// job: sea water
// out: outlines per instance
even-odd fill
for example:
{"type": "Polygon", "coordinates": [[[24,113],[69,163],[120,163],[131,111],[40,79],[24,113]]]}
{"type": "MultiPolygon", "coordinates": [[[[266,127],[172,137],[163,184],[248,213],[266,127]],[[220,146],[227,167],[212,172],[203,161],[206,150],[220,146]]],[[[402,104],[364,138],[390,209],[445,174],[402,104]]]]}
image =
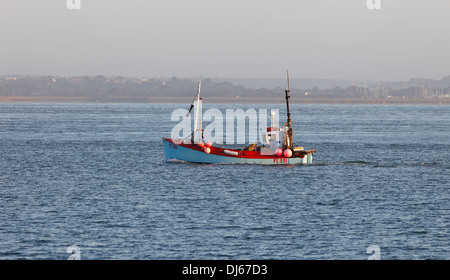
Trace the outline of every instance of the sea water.
{"type": "MultiPolygon", "coordinates": [[[[171,113],[178,108],[187,108],[187,104],[12,104],[0,104],[0,259],[68,259],[75,252],[80,259],[367,259],[373,254],[366,249],[376,247],[380,259],[450,259],[450,106],[394,105],[291,105],[294,141],[306,149],[317,149],[312,165],[277,166],[202,164],[164,162],[162,137],[169,137],[176,122],[171,121],[171,113]]],[[[285,119],[283,105],[204,104],[202,109],[215,108],[220,109],[279,108],[281,123],[285,119]]]]}

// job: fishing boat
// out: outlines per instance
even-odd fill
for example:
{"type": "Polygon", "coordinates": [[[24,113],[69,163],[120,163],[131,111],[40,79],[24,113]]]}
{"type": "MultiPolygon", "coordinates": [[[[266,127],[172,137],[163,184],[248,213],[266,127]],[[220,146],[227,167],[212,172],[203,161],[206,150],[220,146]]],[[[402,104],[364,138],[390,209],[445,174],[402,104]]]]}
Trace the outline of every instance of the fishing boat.
{"type": "MultiPolygon", "coordinates": [[[[261,164],[268,165],[291,164],[308,164],[312,163],[313,155],[317,150],[306,150],[302,147],[294,146],[292,124],[289,106],[290,93],[289,78],[289,72],[287,72],[287,88],[285,91],[285,95],[287,111],[287,121],[283,128],[275,127],[273,110],[271,114],[272,120],[272,125],[265,131],[261,131],[262,140],[260,144],[255,143],[241,149],[237,149],[225,148],[203,138],[203,132],[198,117],[199,106],[196,106],[194,125],[194,129],[189,139],[183,139],[163,138],[165,157],[166,161],[176,161],[198,163],[246,164],[261,164]]],[[[197,93],[193,100],[197,99],[197,105],[200,101],[200,95],[201,83],[200,81],[197,93]]],[[[188,115],[194,106],[192,103],[188,113],[188,115]]]]}

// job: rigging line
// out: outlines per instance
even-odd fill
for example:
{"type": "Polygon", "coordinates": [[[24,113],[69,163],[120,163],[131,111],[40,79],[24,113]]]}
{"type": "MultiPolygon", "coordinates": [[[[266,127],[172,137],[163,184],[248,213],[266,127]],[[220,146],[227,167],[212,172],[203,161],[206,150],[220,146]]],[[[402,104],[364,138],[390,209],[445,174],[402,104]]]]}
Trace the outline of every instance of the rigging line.
{"type": "Polygon", "coordinates": [[[194,97],[191,103],[190,107],[186,116],[186,117],[189,116],[189,115],[191,111],[194,106],[194,103],[199,93],[197,90],[197,93],[194,97]]]}

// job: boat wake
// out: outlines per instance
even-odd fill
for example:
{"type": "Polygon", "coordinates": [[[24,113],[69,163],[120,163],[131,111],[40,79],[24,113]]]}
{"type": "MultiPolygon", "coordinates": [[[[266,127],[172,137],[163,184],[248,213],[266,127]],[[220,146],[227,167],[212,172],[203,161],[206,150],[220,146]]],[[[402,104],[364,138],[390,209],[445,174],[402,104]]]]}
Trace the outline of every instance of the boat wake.
{"type": "Polygon", "coordinates": [[[348,161],[344,162],[315,162],[308,165],[315,166],[323,166],[336,165],[340,165],[359,166],[369,166],[374,164],[374,163],[363,161],[348,161]]]}
{"type": "Polygon", "coordinates": [[[432,162],[426,163],[427,162],[409,163],[386,163],[376,162],[356,161],[347,161],[343,162],[315,162],[307,165],[312,166],[330,166],[334,165],[355,166],[364,166],[378,168],[386,168],[407,167],[441,167],[450,168],[450,165],[441,163],[432,162]]]}

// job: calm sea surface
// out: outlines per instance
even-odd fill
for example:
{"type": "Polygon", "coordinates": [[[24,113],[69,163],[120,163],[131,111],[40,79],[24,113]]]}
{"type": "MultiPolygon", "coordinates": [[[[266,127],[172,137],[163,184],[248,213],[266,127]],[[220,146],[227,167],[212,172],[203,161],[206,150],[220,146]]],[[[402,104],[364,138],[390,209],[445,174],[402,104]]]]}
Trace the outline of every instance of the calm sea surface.
{"type": "MultiPolygon", "coordinates": [[[[165,162],[161,137],[169,137],[175,122],[170,121],[173,109],[188,108],[187,104],[0,104],[0,259],[68,259],[71,253],[68,246],[77,245],[82,259],[366,259],[372,255],[366,251],[371,244],[380,247],[380,259],[450,259],[450,106],[292,105],[294,141],[308,149],[317,149],[313,165],[301,166],[216,165],[165,162]]],[[[203,104],[203,109],[218,108],[225,114],[225,109],[249,108],[248,105],[203,104]]],[[[258,108],[280,108],[280,120],[284,122],[284,105],[254,105],[258,108]]]]}

